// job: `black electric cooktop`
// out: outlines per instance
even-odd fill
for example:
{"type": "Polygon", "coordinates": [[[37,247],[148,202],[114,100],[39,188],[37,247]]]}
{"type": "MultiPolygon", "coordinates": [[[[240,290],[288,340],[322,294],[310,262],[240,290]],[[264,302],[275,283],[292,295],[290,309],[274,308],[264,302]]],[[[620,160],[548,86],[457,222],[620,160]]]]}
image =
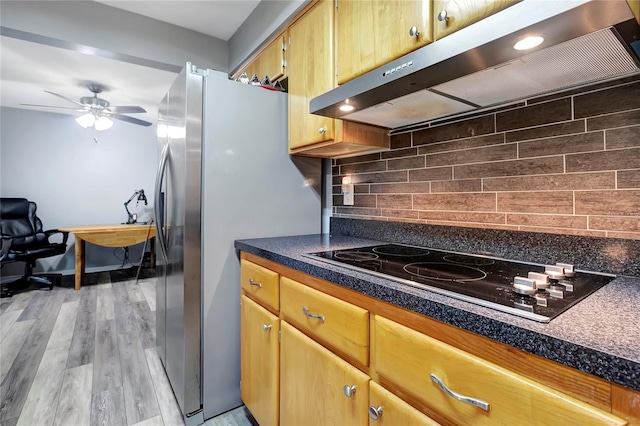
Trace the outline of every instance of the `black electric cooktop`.
{"type": "Polygon", "coordinates": [[[545,265],[507,260],[398,244],[386,244],[339,250],[310,253],[306,256],[386,278],[477,304],[542,322],[548,322],[615,278],[615,276],[574,270],[572,265],[565,264],[545,265]]]}

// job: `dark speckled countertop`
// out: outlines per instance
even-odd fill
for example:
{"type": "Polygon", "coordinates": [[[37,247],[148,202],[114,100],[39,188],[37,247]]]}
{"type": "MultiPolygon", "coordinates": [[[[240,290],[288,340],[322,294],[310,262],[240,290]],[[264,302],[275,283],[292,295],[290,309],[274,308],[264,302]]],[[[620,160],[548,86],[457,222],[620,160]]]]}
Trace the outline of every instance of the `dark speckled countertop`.
{"type": "MultiPolygon", "coordinates": [[[[640,390],[640,278],[631,276],[620,276],[547,324],[540,323],[378,277],[301,256],[306,253],[378,244],[391,239],[366,239],[352,236],[323,234],[316,235],[240,240],[236,241],[236,248],[256,255],[297,270],[461,328],[633,389],[640,390]]],[[[448,249],[441,244],[435,245],[421,244],[427,247],[448,249]]]]}

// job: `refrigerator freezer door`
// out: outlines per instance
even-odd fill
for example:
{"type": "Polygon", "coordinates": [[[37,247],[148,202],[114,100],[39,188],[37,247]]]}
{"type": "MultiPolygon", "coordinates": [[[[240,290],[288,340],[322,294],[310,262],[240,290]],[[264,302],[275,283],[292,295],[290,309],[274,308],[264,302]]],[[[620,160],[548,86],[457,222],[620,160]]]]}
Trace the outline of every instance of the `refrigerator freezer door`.
{"type": "Polygon", "coordinates": [[[238,254],[233,246],[236,239],[320,233],[321,222],[321,163],[319,159],[292,157],[288,154],[287,133],[287,95],[218,78],[206,78],[205,83],[205,111],[203,157],[202,217],[203,269],[203,362],[204,418],[206,419],[240,405],[240,278],[238,254]]]}
{"type": "Polygon", "coordinates": [[[186,65],[166,95],[166,109],[159,108],[159,143],[168,143],[169,148],[160,200],[164,200],[163,232],[158,233],[160,238],[164,235],[166,241],[159,241],[166,249],[163,284],[157,287],[157,335],[159,352],[178,403],[184,415],[188,416],[202,408],[201,373],[201,308],[200,211],[202,120],[202,95],[203,77],[192,70],[191,64],[186,65]]]}

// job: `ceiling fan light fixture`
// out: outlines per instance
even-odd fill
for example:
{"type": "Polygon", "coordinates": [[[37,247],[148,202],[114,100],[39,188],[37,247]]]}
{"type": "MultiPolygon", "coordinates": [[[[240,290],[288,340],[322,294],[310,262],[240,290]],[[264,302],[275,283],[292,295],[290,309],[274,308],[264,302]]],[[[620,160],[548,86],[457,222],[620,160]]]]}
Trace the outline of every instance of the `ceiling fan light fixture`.
{"type": "Polygon", "coordinates": [[[101,131],[106,130],[112,127],[113,126],[113,122],[110,118],[103,116],[99,116],[95,121],[94,126],[97,131],[101,131]]]}
{"type": "Polygon", "coordinates": [[[83,115],[75,119],[75,120],[81,127],[86,128],[92,127],[96,121],[95,116],[91,113],[87,113],[83,115]]]}

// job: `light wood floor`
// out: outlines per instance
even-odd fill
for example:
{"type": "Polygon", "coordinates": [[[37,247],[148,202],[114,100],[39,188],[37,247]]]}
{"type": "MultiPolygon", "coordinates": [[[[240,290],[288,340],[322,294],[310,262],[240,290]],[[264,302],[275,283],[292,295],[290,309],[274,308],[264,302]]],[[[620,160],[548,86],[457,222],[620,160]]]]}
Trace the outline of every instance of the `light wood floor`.
{"type": "MultiPolygon", "coordinates": [[[[0,426],[83,425],[183,425],[179,409],[155,348],[155,278],[147,279],[111,282],[109,273],[104,273],[95,285],[84,286],[79,292],[69,288],[56,287],[51,291],[37,289],[16,294],[11,298],[0,298],[0,426]]],[[[209,426],[247,426],[256,424],[246,408],[241,407],[204,423],[209,426]]]]}

